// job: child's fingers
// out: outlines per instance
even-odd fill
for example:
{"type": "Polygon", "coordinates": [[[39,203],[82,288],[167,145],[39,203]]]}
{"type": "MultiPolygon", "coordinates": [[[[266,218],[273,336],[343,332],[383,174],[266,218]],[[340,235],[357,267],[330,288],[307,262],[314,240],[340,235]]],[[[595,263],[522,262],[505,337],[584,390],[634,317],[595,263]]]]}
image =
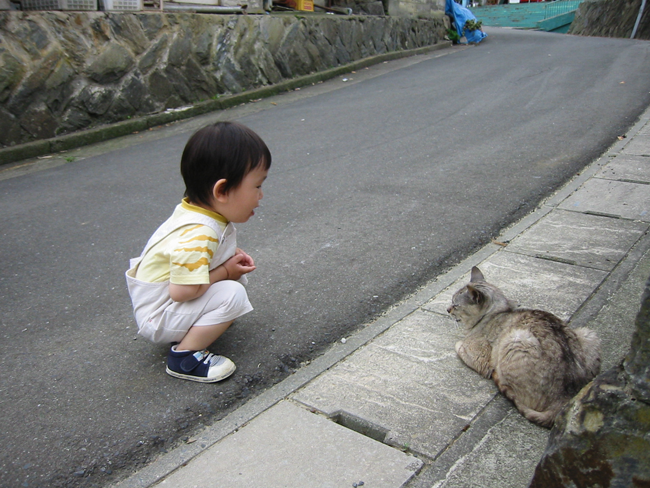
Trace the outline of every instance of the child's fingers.
{"type": "MultiPolygon", "coordinates": [[[[253,261],[252,257],[245,252],[240,249],[240,255],[244,256],[245,258],[245,262],[252,266],[254,265],[254,261],[253,261]]],[[[243,260],[242,262],[244,262],[243,260]]]]}
{"type": "Polygon", "coordinates": [[[246,253],[242,253],[237,255],[239,259],[238,258],[238,263],[245,266],[254,266],[254,262],[252,258],[248,255],[246,253]]]}
{"type": "Polygon", "coordinates": [[[245,260],[245,256],[241,254],[236,254],[230,258],[229,261],[235,264],[240,264],[245,260]]]}
{"type": "Polygon", "coordinates": [[[229,266],[232,265],[234,269],[232,270],[242,274],[246,274],[251,272],[257,269],[249,255],[241,254],[237,254],[229,259],[229,266]]]}
{"type": "Polygon", "coordinates": [[[244,266],[238,265],[236,271],[236,275],[242,276],[243,275],[250,273],[256,269],[256,267],[254,266],[244,266]]]}

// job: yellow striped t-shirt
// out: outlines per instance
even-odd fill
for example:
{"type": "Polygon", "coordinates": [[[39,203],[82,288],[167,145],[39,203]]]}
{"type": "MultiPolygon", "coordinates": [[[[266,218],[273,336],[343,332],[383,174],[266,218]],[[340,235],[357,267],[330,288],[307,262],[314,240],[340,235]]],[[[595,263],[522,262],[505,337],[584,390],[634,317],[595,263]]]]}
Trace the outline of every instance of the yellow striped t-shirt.
{"type": "MultiPolygon", "coordinates": [[[[148,251],[141,262],[136,273],[136,278],[146,282],[160,282],[169,281],[175,284],[204,284],[209,283],[209,264],[219,245],[218,237],[212,228],[199,224],[191,224],[179,228],[168,235],[148,251]]],[[[219,214],[191,204],[185,198],[172,215],[174,219],[185,215],[189,212],[197,212],[210,217],[217,221],[221,230],[225,229],[228,222],[224,217],[219,214]]]]}

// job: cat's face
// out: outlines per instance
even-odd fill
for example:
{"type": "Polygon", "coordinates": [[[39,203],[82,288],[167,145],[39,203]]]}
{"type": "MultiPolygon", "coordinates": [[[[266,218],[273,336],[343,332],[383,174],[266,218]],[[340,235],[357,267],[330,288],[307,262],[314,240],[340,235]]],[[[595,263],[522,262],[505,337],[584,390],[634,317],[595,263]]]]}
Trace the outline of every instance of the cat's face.
{"type": "Polygon", "coordinates": [[[482,316],[483,305],[486,300],[482,292],[470,284],[460,289],[453,295],[451,305],[447,310],[450,315],[458,322],[462,323],[467,326],[475,324],[478,317],[482,316]]]}
{"type": "Polygon", "coordinates": [[[487,314],[500,312],[511,311],[516,305],[505,297],[502,291],[494,285],[486,282],[482,273],[477,267],[473,267],[471,274],[470,283],[459,290],[452,296],[452,304],[447,310],[450,315],[458,322],[462,322],[465,327],[470,328],[474,327],[487,314]]]}

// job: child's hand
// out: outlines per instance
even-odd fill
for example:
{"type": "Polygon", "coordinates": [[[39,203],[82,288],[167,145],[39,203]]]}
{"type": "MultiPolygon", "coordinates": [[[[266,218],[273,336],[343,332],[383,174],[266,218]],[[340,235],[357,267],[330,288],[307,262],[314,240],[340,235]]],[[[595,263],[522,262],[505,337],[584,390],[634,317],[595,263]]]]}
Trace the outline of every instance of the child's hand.
{"type": "Polygon", "coordinates": [[[238,281],[242,275],[252,272],[256,269],[253,259],[247,254],[238,248],[236,254],[221,265],[227,270],[227,279],[238,281]]]}
{"type": "Polygon", "coordinates": [[[239,254],[244,256],[246,261],[241,264],[245,264],[248,266],[255,266],[252,257],[245,252],[241,249],[237,247],[235,254],[239,254]]]}

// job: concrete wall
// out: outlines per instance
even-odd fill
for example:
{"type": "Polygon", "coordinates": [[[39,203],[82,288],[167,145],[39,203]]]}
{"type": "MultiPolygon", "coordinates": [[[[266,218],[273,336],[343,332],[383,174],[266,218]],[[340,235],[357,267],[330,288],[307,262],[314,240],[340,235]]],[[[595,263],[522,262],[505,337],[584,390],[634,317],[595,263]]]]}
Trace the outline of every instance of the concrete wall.
{"type": "Polygon", "coordinates": [[[443,40],[448,20],[442,13],[429,18],[368,16],[298,15],[222,15],[148,12],[130,13],[80,12],[26,12],[0,11],[0,147],[12,146],[139,117],[265,86],[343,65],[369,56],[433,45],[443,40]]]}

